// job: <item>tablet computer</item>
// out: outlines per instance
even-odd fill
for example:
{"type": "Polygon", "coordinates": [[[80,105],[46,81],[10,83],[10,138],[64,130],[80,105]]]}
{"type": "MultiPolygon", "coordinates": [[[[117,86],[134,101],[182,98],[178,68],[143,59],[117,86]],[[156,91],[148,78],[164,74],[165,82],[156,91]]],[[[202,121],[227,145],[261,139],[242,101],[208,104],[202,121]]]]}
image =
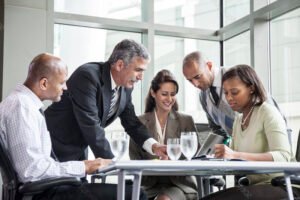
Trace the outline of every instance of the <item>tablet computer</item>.
{"type": "Polygon", "coordinates": [[[215,134],[211,132],[210,132],[203,143],[198,151],[195,155],[194,157],[198,157],[203,155],[207,155],[214,154],[214,145],[217,144],[223,144],[224,137],[220,135],[215,134]]]}

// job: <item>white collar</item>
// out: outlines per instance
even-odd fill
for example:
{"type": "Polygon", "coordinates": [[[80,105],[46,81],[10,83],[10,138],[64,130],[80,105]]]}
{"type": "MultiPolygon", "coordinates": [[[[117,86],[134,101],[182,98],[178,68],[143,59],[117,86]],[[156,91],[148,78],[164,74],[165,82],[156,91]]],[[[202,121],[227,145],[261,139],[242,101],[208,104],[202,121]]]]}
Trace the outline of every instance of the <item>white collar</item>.
{"type": "Polygon", "coordinates": [[[219,68],[214,68],[214,72],[213,70],[214,76],[214,80],[212,86],[219,88],[222,86],[222,72],[221,67],[217,67],[219,68]]]}
{"type": "Polygon", "coordinates": [[[112,76],[112,74],[110,70],[111,84],[111,88],[113,91],[116,87],[117,89],[118,90],[120,86],[117,86],[117,85],[114,80],[112,76]]]}
{"type": "Polygon", "coordinates": [[[34,103],[31,105],[37,108],[38,109],[42,108],[44,105],[38,96],[30,89],[27,86],[19,84],[16,87],[16,91],[20,91],[25,93],[31,98],[34,103]]]}

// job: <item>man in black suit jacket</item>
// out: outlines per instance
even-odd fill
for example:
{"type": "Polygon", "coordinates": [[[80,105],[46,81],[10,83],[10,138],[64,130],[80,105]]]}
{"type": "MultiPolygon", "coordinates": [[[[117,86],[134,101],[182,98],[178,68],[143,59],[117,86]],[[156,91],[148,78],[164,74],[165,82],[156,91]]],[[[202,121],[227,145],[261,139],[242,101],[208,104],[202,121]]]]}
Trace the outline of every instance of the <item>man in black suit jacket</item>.
{"type": "Polygon", "coordinates": [[[60,102],[53,103],[45,112],[47,124],[50,133],[54,151],[60,161],[79,160],[83,160],[87,158],[87,148],[89,145],[95,156],[95,157],[110,158],[114,158],[109,143],[105,137],[105,133],[104,128],[114,121],[119,116],[121,120],[121,123],[125,130],[136,143],[150,153],[158,155],[161,158],[166,159],[166,146],[157,143],[154,139],[150,137],[146,128],[139,120],[135,113],[131,98],[131,94],[135,83],[143,78],[143,73],[146,69],[150,59],[146,48],[132,40],[125,39],[116,45],[108,61],[103,63],[88,63],[83,65],[76,69],[67,82],[68,91],[65,91],[60,102]],[[118,98],[115,104],[116,108],[111,110],[111,102],[113,93],[112,89],[117,89],[118,98]]]}

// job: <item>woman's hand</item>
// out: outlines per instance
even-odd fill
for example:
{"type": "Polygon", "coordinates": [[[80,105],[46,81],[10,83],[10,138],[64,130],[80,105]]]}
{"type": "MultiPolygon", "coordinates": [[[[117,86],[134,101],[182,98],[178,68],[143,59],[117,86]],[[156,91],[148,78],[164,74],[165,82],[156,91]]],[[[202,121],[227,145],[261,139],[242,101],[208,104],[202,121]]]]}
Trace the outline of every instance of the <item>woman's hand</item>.
{"type": "Polygon", "coordinates": [[[215,157],[218,158],[223,158],[232,159],[236,158],[236,152],[232,150],[232,149],[227,146],[223,144],[217,144],[213,147],[215,147],[215,157]]]}

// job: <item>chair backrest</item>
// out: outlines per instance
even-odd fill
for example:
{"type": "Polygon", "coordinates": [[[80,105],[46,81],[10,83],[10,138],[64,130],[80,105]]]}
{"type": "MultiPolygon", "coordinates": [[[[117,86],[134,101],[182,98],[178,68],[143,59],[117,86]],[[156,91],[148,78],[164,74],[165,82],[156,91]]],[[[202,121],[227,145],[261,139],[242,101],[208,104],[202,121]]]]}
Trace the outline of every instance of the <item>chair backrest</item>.
{"type": "Polygon", "coordinates": [[[17,191],[19,183],[18,179],[13,167],[10,159],[8,155],[8,151],[4,147],[2,139],[0,137],[0,167],[3,184],[2,187],[2,200],[15,200],[17,196],[17,191]]]}
{"type": "Polygon", "coordinates": [[[198,132],[210,131],[211,130],[208,125],[209,124],[203,123],[195,123],[196,128],[198,132]]]}

